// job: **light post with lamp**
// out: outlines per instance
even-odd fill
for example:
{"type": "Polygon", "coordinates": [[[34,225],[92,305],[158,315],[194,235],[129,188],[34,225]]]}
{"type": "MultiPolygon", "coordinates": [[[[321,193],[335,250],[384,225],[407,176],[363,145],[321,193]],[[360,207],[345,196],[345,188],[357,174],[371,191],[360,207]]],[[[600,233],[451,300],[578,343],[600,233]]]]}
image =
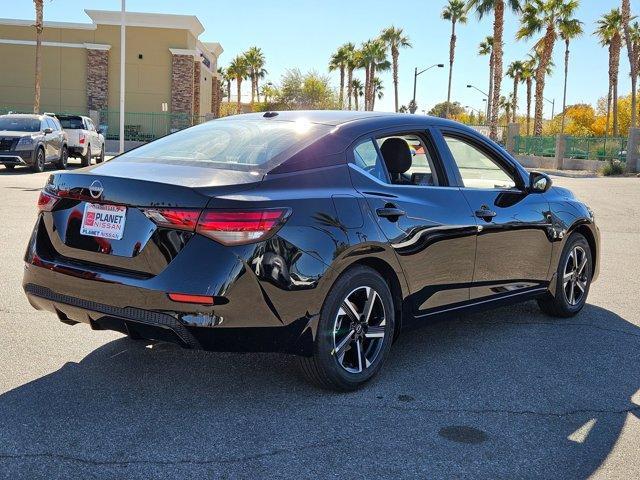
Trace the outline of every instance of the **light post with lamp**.
{"type": "Polygon", "coordinates": [[[435,64],[428,67],[420,71],[415,66],[414,75],[414,79],[413,98],[411,103],[412,107],[411,113],[414,114],[417,108],[416,100],[417,78],[420,75],[435,67],[440,68],[444,68],[444,64],[440,63],[441,64],[435,64]]]}

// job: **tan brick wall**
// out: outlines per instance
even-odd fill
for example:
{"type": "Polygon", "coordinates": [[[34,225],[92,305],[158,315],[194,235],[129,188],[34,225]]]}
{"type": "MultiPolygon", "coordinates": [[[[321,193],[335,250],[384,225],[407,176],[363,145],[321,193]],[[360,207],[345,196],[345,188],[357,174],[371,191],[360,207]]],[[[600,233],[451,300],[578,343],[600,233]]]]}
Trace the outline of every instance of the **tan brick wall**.
{"type": "Polygon", "coordinates": [[[185,113],[191,115],[193,111],[194,72],[194,60],[192,55],[172,55],[171,100],[171,111],[175,113],[185,113]]]}
{"type": "Polygon", "coordinates": [[[215,118],[220,117],[221,93],[222,95],[221,88],[221,83],[219,79],[213,76],[212,81],[211,107],[211,112],[215,118]]]}
{"type": "Polygon", "coordinates": [[[108,80],[109,50],[101,50],[87,49],[87,80],[86,84],[87,90],[87,106],[89,110],[102,110],[108,108],[108,80]]]}
{"type": "Polygon", "coordinates": [[[201,82],[201,61],[194,61],[193,89],[193,116],[200,116],[201,82]]]}

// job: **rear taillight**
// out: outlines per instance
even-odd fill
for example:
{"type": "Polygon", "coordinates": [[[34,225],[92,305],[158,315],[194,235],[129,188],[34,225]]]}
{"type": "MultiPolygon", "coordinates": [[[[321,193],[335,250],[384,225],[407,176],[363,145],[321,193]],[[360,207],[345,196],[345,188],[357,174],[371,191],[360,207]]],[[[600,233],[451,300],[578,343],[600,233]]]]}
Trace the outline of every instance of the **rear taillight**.
{"type": "Polygon", "coordinates": [[[41,191],[37,202],[37,206],[40,211],[48,212],[52,211],[59,199],[59,198],[44,191],[41,191]]]}
{"type": "Polygon", "coordinates": [[[274,233],[285,221],[289,213],[288,209],[274,208],[276,209],[252,210],[207,210],[201,211],[190,209],[143,209],[144,214],[157,225],[164,227],[197,232],[214,240],[226,245],[233,245],[251,243],[261,240],[274,233]]]}
{"type": "Polygon", "coordinates": [[[232,245],[256,242],[275,232],[285,221],[288,213],[288,209],[271,209],[267,210],[226,211],[206,210],[201,214],[196,231],[225,245],[232,245]]]}
{"type": "Polygon", "coordinates": [[[199,210],[181,209],[145,209],[143,211],[146,216],[155,223],[160,226],[165,227],[183,230],[195,231],[201,211],[199,210]]]}
{"type": "Polygon", "coordinates": [[[85,137],[84,133],[79,133],[79,142],[80,144],[84,144],[85,142],[85,137]]]}

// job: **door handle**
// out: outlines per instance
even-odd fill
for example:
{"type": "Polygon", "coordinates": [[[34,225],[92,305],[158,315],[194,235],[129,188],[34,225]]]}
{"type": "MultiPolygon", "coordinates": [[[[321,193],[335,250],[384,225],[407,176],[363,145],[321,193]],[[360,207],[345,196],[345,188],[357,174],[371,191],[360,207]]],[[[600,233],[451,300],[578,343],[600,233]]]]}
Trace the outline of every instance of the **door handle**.
{"type": "Polygon", "coordinates": [[[388,204],[383,208],[379,208],[375,211],[379,217],[386,218],[393,222],[397,221],[399,217],[406,215],[406,212],[400,209],[396,206],[392,204],[388,204]]]}
{"type": "Polygon", "coordinates": [[[487,207],[483,205],[480,209],[475,211],[475,216],[482,219],[486,221],[488,221],[494,218],[497,214],[496,212],[491,210],[487,207]]]}

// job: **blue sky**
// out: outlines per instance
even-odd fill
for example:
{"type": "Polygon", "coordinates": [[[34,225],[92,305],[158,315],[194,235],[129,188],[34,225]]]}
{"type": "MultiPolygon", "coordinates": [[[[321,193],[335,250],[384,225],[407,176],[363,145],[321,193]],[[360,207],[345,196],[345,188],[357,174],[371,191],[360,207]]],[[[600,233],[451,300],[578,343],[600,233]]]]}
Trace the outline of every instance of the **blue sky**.
{"type": "MultiPolygon", "coordinates": [[[[377,35],[381,29],[392,24],[403,28],[413,41],[413,48],[402,51],[400,58],[400,102],[407,104],[412,95],[414,67],[424,68],[435,63],[448,63],[450,24],[440,19],[440,14],[445,0],[298,0],[246,0],[242,2],[182,0],[178,2],[162,0],[127,0],[127,9],[131,11],[197,15],[206,29],[200,40],[220,42],[225,50],[219,62],[224,66],[235,55],[253,45],[262,47],[266,55],[269,80],[276,82],[288,67],[327,73],[327,63],[331,53],[344,42],[351,41],[357,44],[377,35]]],[[[597,19],[601,14],[619,5],[619,0],[581,0],[579,16],[584,23],[585,35],[572,44],[568,103],[594,103],[607,92],[608,51],[599,45],[592,33],[597,19]]],[[[477,55],[477,44],[493,30],[490,17],[479,21],[474,14],[467,24],[459,27],[456,64],[454,70],[453,99],[477,109],[483,108],[481,93],[465,88],[469,82],[486,91],[488,83],[488,59],[477,55]]],[[[45,19],[55,21],[88,22],[83,8],[116,10],[120,8],[120,0],[45,0],[45,19]]],[[[447,68],[432,70],[419,77],[417,100],[420,110],[427,109],[446,98],[447,68]]],[[[505,28],[505,65],[514,60],[524,58],[530,50],[532,42],[516,42],[514,36],[519,21],[509,14],[505,28]]],[[[545,97],[556,100],[556,113],[561,109],[564,44],[557,43],[554,56],[556,70],[548,81],[545,97]]],[[[33,19],[32,1],[22,0],[13,4],[10,13],[12,18],[33,19]]],[[[393,110],[393,88],[390,74],[382,74],[386,90],[385,98],[376,105],[377,110],[393,110]]],[[[621,59],[620,94],[629,92],[628,63],[625,53],[621,59]]],[[[503,84],[503,94],[508,94],[513,86],[509,78],[503,84]]],[[[524,109],[524,90],[520,88],[520,106],[524,109]]],[[[551,104],[545,106],[546,115],[551,114],[551,104]]],[[[333,76],[337,86],[338,75],[333,76]]]]}

